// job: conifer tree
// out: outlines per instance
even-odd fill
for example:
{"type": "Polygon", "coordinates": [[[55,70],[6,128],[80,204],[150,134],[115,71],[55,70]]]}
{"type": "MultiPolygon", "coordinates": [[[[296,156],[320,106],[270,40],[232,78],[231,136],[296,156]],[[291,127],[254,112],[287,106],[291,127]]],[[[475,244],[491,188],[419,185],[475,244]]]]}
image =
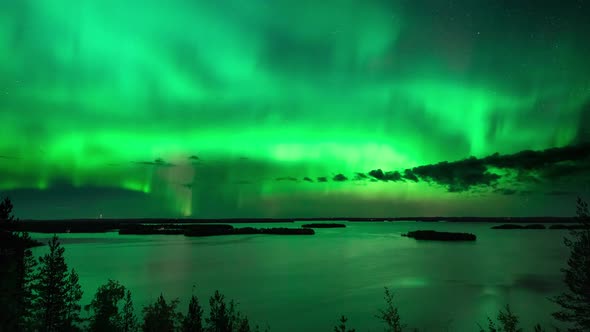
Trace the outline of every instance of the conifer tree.
{"type": "Polygon", "coordinates": [[[39,258],[39,267],[38,272],[35,277],[35,282],[33,290],[36,294],[34,306],[36,317],[37,330],[49,332],[58,331],[68,331],[77,329],[76,326],[79,316],[79,307],[78,302],[82,294],[75,271],[68,273],[68,268],[64,258],[64,249],[61,245],[56,235],[52,239],[49,243],[49,253],[39,258]]]}
{"type": "Polygon", "coordinates": [[[161,294],[155,302],[143,308],[144,316],[144,321],[142,326],[143,332],[171,332],[175,331],[180,315],[175,311],[178,304],[178,298],[169,302],[166,301],[162,294],[161,294]]]}
{"type": "Polygon", "coordinates": [[[561,306],[561,310],[552,315],[557,319],[571,324],[569,331],[590,331],[590,214],[587,203],[578,197],[577,206],[577,216],[582,227],[579,231],[571,231],[571,238],[566,238],[565,243],[570,249],[570,256],[567,262],[567,267],[561,270],[564,272],[564,281],[569,291],[553,298],[553,301],[561,306]]]}
{"type": "Polygon", "coordinates": [[[135,316],[134,308],[131,296],[131,292],[127,289],[124,302],[123,311],[123,319],[122,332],[133,332],[137,331],[138,324],[136,314],[135,316]]]}
{"type": "Polygon", "coordinates": [[[202,320],[203,310],[199,303],[198,298],[193,294],[189,303],[187,315],[184,318],[181,328],[182,332],[203,332],[203,324],[202,320]]]}

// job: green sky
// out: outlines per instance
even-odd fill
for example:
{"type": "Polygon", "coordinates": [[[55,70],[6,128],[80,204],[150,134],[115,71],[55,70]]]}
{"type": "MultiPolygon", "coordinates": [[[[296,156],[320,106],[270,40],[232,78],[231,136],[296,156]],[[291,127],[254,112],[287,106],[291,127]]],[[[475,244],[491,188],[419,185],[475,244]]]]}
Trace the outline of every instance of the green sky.
{"type": "Polygon", "coordinates": [[[0,2],[0,194],[11,195],[21,218],[126,217],[251,217],[451,215],[572,215],[576,195],[589,195],[586,145],[560,159],[539,151],[542,161],[528,167],[520,151],[557,148],[556,152],[587,142],[590,113],[590,5],[582,1],[517,1],[424,1],[167,0],[23,0],[0,2]],[[508,166],[485,158],[495,153],[514,162],[508,166]],[[473,156],[477,163],[451,163],[473,156]],[[368,174],[377,169],[384,170],[385,178],[368,174]]]}

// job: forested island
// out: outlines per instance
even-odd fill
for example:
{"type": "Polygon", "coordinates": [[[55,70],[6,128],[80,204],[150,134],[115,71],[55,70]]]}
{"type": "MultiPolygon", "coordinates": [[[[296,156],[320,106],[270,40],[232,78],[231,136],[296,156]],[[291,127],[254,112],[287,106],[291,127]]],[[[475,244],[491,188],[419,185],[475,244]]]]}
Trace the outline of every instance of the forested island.
{"type": "Polygon", "coordinates": [[[417,231],[411,231],[406,234],[402,234],[402,236],[413,238],[417,240],[424,240],[447,241],[476,241],[476,235],[469,233],[443,232],[436,231],[432,230],[419,230],[417,231]]]}

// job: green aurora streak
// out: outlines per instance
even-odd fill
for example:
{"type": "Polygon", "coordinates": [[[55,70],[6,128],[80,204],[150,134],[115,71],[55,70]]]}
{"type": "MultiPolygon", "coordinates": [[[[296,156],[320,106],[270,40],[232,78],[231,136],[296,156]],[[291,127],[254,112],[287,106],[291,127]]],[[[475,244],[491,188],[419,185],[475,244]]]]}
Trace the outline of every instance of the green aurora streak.
{"type": "MultiPolygon", "coordinates": [[[[376,169],[399,170],[442,161],[567,146],[585,138],[582,123],[590,104],[590,54],[588,5],[538,5],[530,0],[502,6],[499,1],[329,1],[259,0],[242,1],[130,0],[23,0],[0,2],[0,190],[25,201],[17,212],[26,217],[158,216],[230,217],[241,216],[276,217],[290,216],[479,214],[496,215],[562,214],[572,208],[547,207],[545,195],[511,198],[489,188],[452,193],[440,186],[424,182],[375,182],[354,180],[355,173],[376,169]],[[63,189],[73,195],[86,192],[94,203],[64,204],[63,189]],[[340,172],[350,180],[331,181],[340,172]],[[123,194],[109,199],[109,188],[123,194]],[[317,184],[316,177],[327,176],[330,181],[317,184]],[[145,210],[145,204],[159,205],[145,210]]],[[[552,187],[556,184],[526,184],[516,189],[526,192],[552,187]]],[[[586,187],[563,185],[571,193],[584,193],[586,187]]]]}

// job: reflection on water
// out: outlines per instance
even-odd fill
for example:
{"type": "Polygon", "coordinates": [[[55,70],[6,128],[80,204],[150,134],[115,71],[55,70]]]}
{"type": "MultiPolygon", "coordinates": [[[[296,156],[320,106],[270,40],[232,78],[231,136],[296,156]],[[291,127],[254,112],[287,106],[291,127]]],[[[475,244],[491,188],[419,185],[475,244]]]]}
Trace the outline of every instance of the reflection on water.
{"type": "MultiPolygon", "coordinates": [[[[551,325],[550,313],[557,308],[546,299],[563,291],[560,268],[564,266],[568,253],[562,241],[565,231],[547,230],[491,230],[489,224],[419,223],[402,222],[398,223],[347,223],[347,229],[316,229],[316,236],[287,236],[255,235],[190,238],[182,236],[120,236],[116,233],[98,234],[63,234],[67,263],[79,272],[84,293],[83,304],[87,304],[98,286],[111,278],[119,281],[132,291],[137,309],[163,292],[167,297],[180,297],[183,310],[195,284],[197,294],[203,302],[217,289],[240,303],[242,311],[260,325],[269,324],[274,331],[331,330],[340,315],[348,315],[351,326],[364,331],[383,330],[374,316],[383,303],[383,286],[393,289],[403,319],[409,326],[434,331],[449,329],[456,331],[472,331],[477,329],[476,323],[484,324],[487,316],[495,316],[499,308],[508,303],[521,317],[525,327],[530,328],[534,322],[551,325]],[[418,242],[400,235],[405,232],[419,229],[472,232],[479,237],[475,243],[418,242]]],[[[258,227],[300,227],[297,223],[288,225],[242,225],[258,227]]],[[[43,253],[47,247],[33,249],[36,255],[43,253]]],[[[47,234],[37,234],[36,239],[48,238],[47,234]]]]}

